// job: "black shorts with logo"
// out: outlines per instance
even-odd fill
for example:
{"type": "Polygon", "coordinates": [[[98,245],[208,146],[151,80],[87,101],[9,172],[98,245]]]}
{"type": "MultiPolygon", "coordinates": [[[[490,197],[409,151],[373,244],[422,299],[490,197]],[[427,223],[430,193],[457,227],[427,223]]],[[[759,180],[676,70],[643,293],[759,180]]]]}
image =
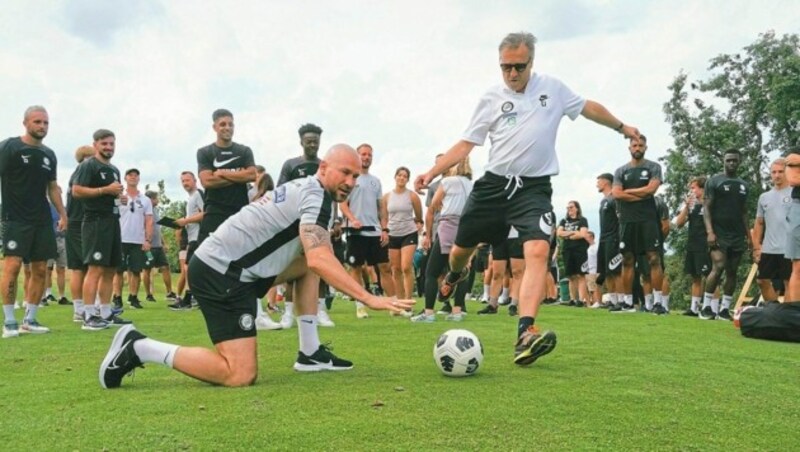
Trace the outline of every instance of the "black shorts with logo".
{"type": "Polygon", "coordinates": [[[605,238],[601,238],[598,247],[598,254],[597,258],[598,268],[598,274],[605,278],[611,276],[620,275],[622,268],[622,263],[623,259],[619,249],[619,238],[615,236],[613,237],[605,238]]]}
{"type": "Polygon", "coordinates": [[[347,263],[353,266],[360,266],[366,264],[370,266],[386,263],[389,261],[388,254],[388,247],[382,246],[380,242],[380,237],[376,236],[364,236],[351,234],[347,236],[346,248],[347,263]]]}
{"type": "Polygon", "coordinates": [[[205,320],[211,341],[215,344],[231,340],[256,336],[256,330],[255,321],[257,313],[257,300],[262,298],[274,281],[274,278],[253,282],[242,282],[222,274],[218,272],[197,258],[192,258],[188,266],[188,278],[191,283],[193,297],[197,300],[205,320]]]}
{"type": "Polygon", "coordinates": [[[145,267],[146,257],[141,244],[129,243],[122,243],[121,248],[122,256],[121,263],[117,270],[119,272],[130,271],[136,273],[141,272],[145,267]]]}
{"type": "Polygon", "coordinates": [[[417,232],[414,232],[407,235],[401,236],[390,236],[389,239],[388,249],[400,249],[412,245],[416,246],[418,243],[418,237],[419,237],[417,232]]]}
{"type": "Polygon", "coordinates": [[[163,247],[156,248],[151,248],[150,252],[154,255],[152,260],[145,260],[145,264],[144,268],[149,270],[150,269],[155,268],[159,269],[163,267],[167,267],[169,264],[165,253],[163,247]]]}
{"type": "Polygon", "coordinates": [[[685,255],[684,266],[684,273],[693,277],[704,277],[709,274],[712,266],[710,256],[708,251],[687,251],[685,255]]]}
{"type": "Polygon", "coordinates": [[[769,280],[778,279],[784,281],[789,280],[792,272],[792,264],[790,259],[785,258],[785,256],[781,254],[768,254],[762,253],[758,265],[758,279],[764,279],[769,280]]]}
{"type": "Polygon", "coordinates": [[[3,223],[3,246],[5,256],[13,256],[22,258],[30,262],[35,262],[46,261],[50,259],[54,259],[57,255],[55,232],[52,224],[38,225],[32,225],[14,221],[7,221],[3,223]]]}
{"type": "Polygon", "coordinates": [[[476,182],[464,208],[454,243],[461,247],[472,248],[482,241],[494,245],[506,240],[511,226],[519,231],[519,237],[522,243],[529,240],[549,240],[554,226],[554,217],[551,204],[552,188],[549,176],[531,178],[525,177],[509,178],[488,172],[476,182]]]}
{"type": "Polygon", "coordinates": [[[86,265],[83,261],[82,240],[82,221],[72,221],[68,223],[68,227],[66,237],[67,268],[71,270],[86,271],[86,265]]]}
{"type": "Polygon", "coordinates": [[[587,263],[588,257],[586,248],[581,247],[574,249],[565,249],[563,253],[565,273],[567,277],[581,275],[585,275],[587,272],[587,263]]]}
{"type": "Polygon", "coordinates": [[[116,216],[110,216],[89,220],[84,220],[82,227],[82,252],[84,264],[106,267],[118,267],[122,264],[121,236],[119,220],[116,216]]]}
{"type": "Polygon", "coordinates": [[[630,223],[620,223],[620,242],[619,246],[620,250],[623,254],[631,253],[636,255],[654,251],[660,251],[662,247],[661,233],[659,227],[660,225],[655,221],[646,221],[630,223]]]}

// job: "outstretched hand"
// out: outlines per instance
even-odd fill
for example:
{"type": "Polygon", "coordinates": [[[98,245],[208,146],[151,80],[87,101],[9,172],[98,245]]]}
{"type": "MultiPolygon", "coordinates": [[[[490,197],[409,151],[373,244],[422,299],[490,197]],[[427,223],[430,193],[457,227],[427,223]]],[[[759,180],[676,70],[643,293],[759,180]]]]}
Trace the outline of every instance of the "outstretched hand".
{"type": "Polygon", "coordinates": [[[410,309],[415,305],[415,300],[411,299],[405,299],[399,300],[395,297],[380,297],[374,296],[362,301],[371,309],[376,310],[386,310],[395,313],[400,313],[410,309]]]}
{"type": "Polygon", "coordinates": [[[635,138],[639,138],[640,137],[640,133],[638,129],[634,126],[630,125],[624,125],[620,132],[627,139],[635,138]]]}
{"type": "Polygon", "coordinates": [[[422,190],[427,188],[430,183],[432,177],[426,173],[424,174],[418,175],[414,182],[414,188],[417,193],[422,194],[422,190]]]}

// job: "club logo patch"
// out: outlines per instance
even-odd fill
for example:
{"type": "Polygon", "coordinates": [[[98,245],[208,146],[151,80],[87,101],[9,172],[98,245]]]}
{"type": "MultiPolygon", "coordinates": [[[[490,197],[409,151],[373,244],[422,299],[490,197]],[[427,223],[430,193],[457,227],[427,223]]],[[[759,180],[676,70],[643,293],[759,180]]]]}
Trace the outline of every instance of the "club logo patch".
{"type": "Polygon", "coordinates": [[[95,261],[97,261],[101,260],[103,256],[101,252],[97,251],[95,252],[94,252],[92,256],[95,261]]]}
{"type": "Polygon", "coordinates": [[[502,104],[501,109],[502,112],[505,113],[511,112],[514,108],[514,104],[512,102],[508,101],[507,101],[502,104]]]}
{"type": "Polygon", "coordinates": [[[623,250],[625,248],[625,244],[624,242],[620,242],[619,248],[621,249],[619,250],[623,250]]]}
{"type": "Polygon", "coordinates": [[[254,320],[252,315],[250,314],[244,314],[240,317],[239,321],[239,325],[241,329],[245,331],[249,331],[253,329],[254,324],[254,320]]]}
{"type": "Polygon", "coordinates": [[[554,220],[554,216],[553,212],[548,212],[540,217],[539,225],[539,229],[546,235],[550,236],[552,233],[554,220]]]}
{"type": "Polygon", "coordinates": [[[546,107],[547,105],[547,101],[549,98],[550,97],[546,94],[544,94],[539,97],[539,100],[542,107],[546,107]]]}
{"type": "Polygon", "coordinates": [[[11,240],[7,242],[6,247],[10,250],[15,250],[18,246],[17,242],[13,240],[11,240]]]}
{"type": "Polygon", "coordinates": [[[622,254],[618,254],[612,258],[609,262],[608,265],[608,269],[612,271],[617,270],[615,269],[619,268],[623,261],[623,257],[622,254]]]}

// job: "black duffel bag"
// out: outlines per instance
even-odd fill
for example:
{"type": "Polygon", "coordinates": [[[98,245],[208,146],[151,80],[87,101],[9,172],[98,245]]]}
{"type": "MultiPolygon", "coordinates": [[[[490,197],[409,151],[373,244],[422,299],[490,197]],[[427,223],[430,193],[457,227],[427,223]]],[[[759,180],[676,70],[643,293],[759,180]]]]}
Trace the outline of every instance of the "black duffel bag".
{"type": "Polygon", "coordinates": [[[790,303],[770,303],[763,307],[755,307],[746,309],[741,312],[739,321],[742,335],[746,337],[771,340],[794,342],[800,342],[800,302],[792,302],[790,303]]]}

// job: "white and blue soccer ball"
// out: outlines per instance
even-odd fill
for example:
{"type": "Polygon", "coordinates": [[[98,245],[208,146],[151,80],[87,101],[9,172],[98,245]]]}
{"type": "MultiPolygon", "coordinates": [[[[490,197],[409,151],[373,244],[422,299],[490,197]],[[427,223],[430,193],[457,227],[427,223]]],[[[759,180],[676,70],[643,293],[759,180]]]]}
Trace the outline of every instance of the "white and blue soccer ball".
{"type": "Polygon", "coordinates": [[[435,363],[444,375],[452,377],[461,377],[473,375],[477,372],[483,361],[484,356],[482,344],[476,335],[468,330],[460,329],[451,329],[442,334],[435,343],[433,349],[433,355],[435,363]]]}

